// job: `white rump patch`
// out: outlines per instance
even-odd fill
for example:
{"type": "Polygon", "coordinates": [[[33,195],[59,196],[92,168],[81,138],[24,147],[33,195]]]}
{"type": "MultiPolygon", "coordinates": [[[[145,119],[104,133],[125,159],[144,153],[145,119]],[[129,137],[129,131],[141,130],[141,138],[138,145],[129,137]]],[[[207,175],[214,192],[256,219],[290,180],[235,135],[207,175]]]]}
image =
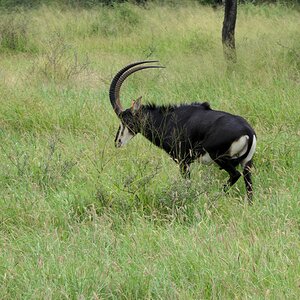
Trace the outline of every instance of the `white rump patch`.
{"type": "Polygon", "coordinates": [[[247,156],[241,163],[242,166],[244,167],[248,161],[249,162],[251,160],[254,154],[256,147],[257,142],[256,141],[256,137],[254,134],[253,138],[253,142],[250,150],[247,156]]]}
{"type": "Polygon", "coordinates": [[[245,154],[247,150],[249,137],[248,135],[244,135],[237,140],[232,143],[228,151],[229,156],[232,158],[237,158],[245,154]]]}

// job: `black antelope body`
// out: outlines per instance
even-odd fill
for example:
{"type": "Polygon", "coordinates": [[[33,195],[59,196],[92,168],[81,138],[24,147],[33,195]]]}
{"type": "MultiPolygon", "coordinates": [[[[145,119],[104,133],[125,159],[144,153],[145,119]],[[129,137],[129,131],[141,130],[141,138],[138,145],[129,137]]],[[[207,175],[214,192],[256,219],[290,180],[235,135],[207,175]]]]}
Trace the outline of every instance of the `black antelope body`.
{"type": "Polygon", "coordinates": [[[190,164],[197,159],[204,163],[214,162],[222,169],[226,170],[230,176],[228,183],[225,187],[232,186],[240,178],[241,174],[236,168],[240,163],[243,169],[243,175],[249,201],[251,203],[253,190],[252,186],[251,175],[252,158],[256,147],[256,135],[253,129],[244,118],[225,112],[211,109],[209,103],[199,103],[185,104],[177,106],[173,105],[169,106],[157,106],[152,104],[144,105],[141,104],[141,97],[132,102],[132,106],[127,109],[123,110],[120,100],[120,93],[121,85],[128,76],[140,70],[151,68],[162,68],[162,66],[156,65],[144,65],[158,61],[141,61],[129,65],[125,67],[116,74],[111,83],[109,92],[110,100],[114,110],[121,122],[115,141],[116,148],[124,145],[139,132],[158,147],[163,149],[179,164],[182,175],[186,177],[190,176],[190,164]]]}

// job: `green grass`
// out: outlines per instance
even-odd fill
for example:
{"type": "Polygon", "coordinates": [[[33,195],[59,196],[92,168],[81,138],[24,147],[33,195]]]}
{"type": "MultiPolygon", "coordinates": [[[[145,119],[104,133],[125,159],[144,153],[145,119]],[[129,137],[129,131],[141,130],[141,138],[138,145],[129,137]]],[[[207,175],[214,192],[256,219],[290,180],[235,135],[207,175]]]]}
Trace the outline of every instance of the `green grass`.
{"type": "Polygon", "coordinates": [[[269,6],[240,5],[236,33],[238,62],[231,72],[226,71],[220,36],[224,11],[190,4],[172,7],[151,5],[145,8],[124,4],[109,8],[96,8],[92,10],[47,7],[10,14],[1,13],[0,48],[0,299],[296,299],[300,297],[299,227],[300,223],[299,188],[300,150],[300,17],[299,10],[281,5],[269,6]],[[142,94],[144,101],[159,104],[209,101],[212,107],[244,116],[255,127],[258,137],[254,174],[254,206],[246,205],[244,185],[242,179],[225,195],[221,189],[228,175],[213,166],[192,165],[192,183],[187,183],[180,177],[178,168],[168,156],[141,136],[137,136],[123,149],[114,149],[114,137],[119,123],[108,101],[108,89],[111,78],[124,64],[147,58],[160,60],[167,69],[147,71],[133,76],[124,86],[122,92],[124,106],[142,94]]]}

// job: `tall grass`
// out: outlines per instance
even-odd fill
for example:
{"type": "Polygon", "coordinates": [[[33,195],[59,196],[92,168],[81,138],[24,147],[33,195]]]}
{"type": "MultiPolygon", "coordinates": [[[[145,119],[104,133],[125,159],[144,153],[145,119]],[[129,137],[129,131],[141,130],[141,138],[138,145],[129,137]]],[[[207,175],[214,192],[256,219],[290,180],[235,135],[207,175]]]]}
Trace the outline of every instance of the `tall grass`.
{"type": "MultiPolygon", "coordinates": [[[[144,8],[126,4],[92,9],[60,9],[46,6],[20,13],[7,14],[3,12],[0,19],[12,32],[18,32],[20,26],[9,22],[9,18],[26,20],[24,39],[13,47],[0,43],[0,299],[153,299],[249,299],[299,299],[299,238],[300,212],[299,207],[300,127],[299,110],[300,58],[299,11],[281,5],[267,6],[240,5],[236,35],[238,63],[229,73],[223,58],[220,36],[223,12],[191,3],[174,7],[150,4],[144,8]],[[254,127],[258,136],[258,149],[255,157],[254,182],[254,206],[248,207],[244,200],[245,191],[242,180],[225,195],[221,188],[228,176],[214,167],[193,165],[191,183],[180,178],[178,168],[167,155],[140,136],[135,137],[124,149],[115,149],[113,143],[118,124],[108,99],[108,89],[111,78],[123,65],[140,59],[159,59],[167,68],[163,70],[149,71],[132,76],[124,86],[122,92],[124,107],[141,94],[145,102],[160,104],[200,101],[209,101],[212,107],[243,115],[254,127]]],[[[8,42],[14,42],[14,36],[7,35],[8,42]]]]}

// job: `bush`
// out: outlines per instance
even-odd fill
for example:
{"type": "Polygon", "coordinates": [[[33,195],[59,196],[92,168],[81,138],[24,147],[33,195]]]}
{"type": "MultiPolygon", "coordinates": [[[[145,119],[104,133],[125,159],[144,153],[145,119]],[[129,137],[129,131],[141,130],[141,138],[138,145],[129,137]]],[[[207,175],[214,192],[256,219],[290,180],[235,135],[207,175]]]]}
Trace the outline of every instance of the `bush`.
{"type": "Polygon", "coordinates": [[[49,80],[59,81],[68,80],[77,77],[81,75],[87,71],[89,66],[89,60],[87,56],[85,59],[79,59],[77,52],[72,46],[67,44],[63,38],[58,34],[50,38],[46,43],[46,52],[38,66],[38,70],[49,80]]]}
{"type": "MultiPolygon", "coordinates": [[[[57,4],[70,6],[77,7],[92,7],[96,5],[112,5],[115,3],[119,3],[126,2],[123,0],[60,0],[7,0],[0,0],[0,7],[3,7],[9,9],[19,7],[28,8],[32,8],[37,7],[43,4],[46,5],[57,4]]],[[[142,1],[136,1],[138,3],[142,1]]]]}
{"type": "Polygon", "coordinates": [[[123,4],[115,4],[113,14],[110,9],[104,10],[95,20],[92,24],[90,31],[90,35],[98,34],[106,36],[115,36],[121,33],[125,33],[129,34],[136,26],[136,25],[140,23],[140,15],[135,12],[131,7],[125,3],[123,4]]]}
{"type": "MultiPolygon", "coordinates": [[[[32,8],[37,7],[43,4],[46,5],[51,5],[51,4],[68,6],[75,7],[80,7],[91,8],[97,5],[107,5],[112,6],[117,3],[131,2],[139,5],[143,5],[149,2],[155,2],[159,4],[174,4],[174,2],[181,3],[183,1],[165,0],[105,0],[0,0],[0,7],[9,9],[19,7],[28,8],[32,8]]],[[[241,3],[252,3],[256,4],[271,3],[281,3],[294,5],[298,4],[298,0],[237,0],[241,3]]],[[[226,0],[193,0],[203,5],[214,5],[221,4],[226,0]]]]}
{"type": "Polygon", "coordinates": [[[25,20],[24,16],[17,14],[10,14],[6,15],[2,15],[0,21],[0,50],[4,50],[25,51],[29,49],[29,45],[28,22],[25,20]]]}

